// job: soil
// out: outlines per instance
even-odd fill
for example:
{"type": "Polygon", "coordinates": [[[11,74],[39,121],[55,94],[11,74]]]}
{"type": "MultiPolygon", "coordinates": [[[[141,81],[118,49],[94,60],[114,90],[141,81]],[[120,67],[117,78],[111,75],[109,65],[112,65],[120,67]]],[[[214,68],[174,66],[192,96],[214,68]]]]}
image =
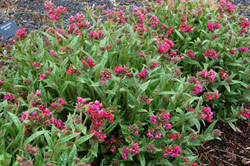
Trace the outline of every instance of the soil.
{"type": "Polygon", "coordinates": [[[235,132],[228,124],[220,122],[215,126],[215,129],[219,129],[222,132],[220,137],[222,141],[216,139],[211,141],[206,142],[203,146],[204,147],[198,147],[198,151],[196,152],[201,158],[201,163],[208,164],[210,165],[208,166],[250,166],[250,119],[246,120],[238,120],[236,124],[235,123],[236,128],[235,132]]]}

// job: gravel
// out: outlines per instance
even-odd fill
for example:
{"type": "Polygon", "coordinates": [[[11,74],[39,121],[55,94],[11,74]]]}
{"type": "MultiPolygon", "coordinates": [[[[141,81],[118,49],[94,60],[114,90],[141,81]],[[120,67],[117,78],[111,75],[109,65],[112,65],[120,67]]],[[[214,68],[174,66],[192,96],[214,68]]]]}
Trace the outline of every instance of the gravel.
{"type": "MultiPolygon", "coordinates": [[[[14,20],[17,25],[21,28],[26,28],[26,31],[29,32],[35,29],[39,29],[43,26],[48,25],[46,21],[47,13],[43,6],[43,5],[46,0],[0,0],[0,25],[9,21],[14,20]],[[7,8],[9,10],[6,12],[7,8]]],[[[65,24],[67,20],[71,15],[75,15],[77,13],[85,13],[84,8],[89,7],[94,7],[106,4],[107,9],[114,9],[114,0],[51,0],[57,6],[62,6],[67,7],[68,10],[64,17],[65,24]]],[[[116,4],[127,5],[141,5],[141,0],[115,0],[116,4]]],[[[3,43],[8,43],[8,40],[0,36],[0,41],[3,45],[3,43]]]]}
{"type": "MultiPolygon", "coordinates": [[[[48,24],[46,21],[46,11],[43,6],[45,0],[0,0],[0,25],[13,19],[20,28],[26,28],[26,31],[29,32],[35,29],[39,29],[43,26],[48,24]],[[9,10],[6,12],[6,8],[9,10]]],[[[87,6],[91,7],[95,7],[101,5],[106,4],[108,10],[114,8],[114,1],[118,4],[125,5],[134,5],[141,6],[143,0],[57,0],[53,0],[53,3],[57,6],[64,6],[68,8],[68,13],[64,15],[64,19],[66,24],[68,18],[72,15],[74,15],[79,12],[80,13],[85,13],[84,10],[87,6]]],[[[234,0],[234,4],[242,3],[241,4],[246,6],[250,6],[250,0],[234,0]]],[[[8,43],[8,40],[0,36],[0,41],[3,45],[3,43],[8,43]]],[[[248,12],[247,15],[250,21],[250,15],[248,12]]]]}

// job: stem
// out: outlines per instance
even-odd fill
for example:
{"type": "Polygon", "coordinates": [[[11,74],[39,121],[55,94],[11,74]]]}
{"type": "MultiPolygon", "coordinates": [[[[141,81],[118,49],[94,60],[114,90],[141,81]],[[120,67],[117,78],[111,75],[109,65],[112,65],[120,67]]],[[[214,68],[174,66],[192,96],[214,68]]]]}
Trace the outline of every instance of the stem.
{"type": "MultiPolygon", "coordinates": [[[[23,129],[22,133],[21,140],[19,148],[19,154],[20,156],[22,146],[23,146],[24,137],[25,133],[26,127],[27,126],[23,125],[23,129]]],[[[30,100],[29,104],[27,114],[25,118],[24,122],[28,119],[31,106],[32,106],[32,102],[34,97],[30,100]]]]}
{"type": "MultiPolygon", "coordinates": [[[[11,83],[7,81],[3,74],[0,72],[1,77],[4,79],[4,82],[7,82],[11,84],[11,83]]],[[[17,95],[19,94],[10,86],[7,88],[10,88],[13,92],[14,93],[17,95]]]]}
{"type": "Polygon", "coordinates": [[[122,78],[120,76],[120,79],[119,86],[117,91],[116,98],[118,97],[120,90],[122,82],[122,78]]]}
{"type": "Polygon", "coordinates": [[[80,98],[80,90],[79,77],[77,75],[77,93],[80,98]]]}
{"type": "Polygon", "coordinates": [[[50,158],[50,160],[52,160],[55,153],[55,151],[58,146],[60,141],[64,134],[66,130],[64,130],[60,136],[54,148],[53,149],[52,153],[50,154],[52,154],[50,158]]]}
{"type": "MultiPolygon", "coordinates": [[[[81,126],[80,129],[81,131],[79,132],[82,132],[83,125],[84,127],[86,123],[89,116],[89,114],[87,114],[83,123],[84,124],[79,125],[81,126]]],[[[80,133],[76,138],[74,144],[76,144],[80,136],[80,133]]],[[[82,120],[82,110],[80,114],[81,118],[82,120]]]]}
{"type": "Polygon", "coordinates": [[[161,87],[156,93],[153,97],[153,99],[158,96],[159,93],[166,85],[175,75],[174,73],[161,87]]]}
{"type": "Polygon", "coordinates": [[[133,77],[133,80],[136,86],[136,90],[137,89],[135,94],[135,98],[136,97],[139,91],[139,88],[136,82],[135,77],[133,77]]]}
{"type": "MultiPolygon", "coordinates": [[[[181,95],[182,94],[183,94],[184,91],[188,88],[190,84],[188,82],[188,85],[183,89],[181,93],[179,93],[177,97],[176,96],[175,101],[176,103],[181,95]]],[[[172,101],[168,107],[169,110],[172,105],[172,101]]]]}
{"type": "Polygon", "coordinates": [[[181,124],[187,120],[188,120],[193,117],[193,115],[188,117],[187,118],[180,121],[179,121],[173,125],[172,124],[172,128],[177,126],[181,124]]]}
{"type": "Polygon", "coordinates": [[[103,89],[104,97],[104,104],[106,101],[106,96],[105,92],[106,88],[106,84],[104,82],[104,91],[103,89]]]}

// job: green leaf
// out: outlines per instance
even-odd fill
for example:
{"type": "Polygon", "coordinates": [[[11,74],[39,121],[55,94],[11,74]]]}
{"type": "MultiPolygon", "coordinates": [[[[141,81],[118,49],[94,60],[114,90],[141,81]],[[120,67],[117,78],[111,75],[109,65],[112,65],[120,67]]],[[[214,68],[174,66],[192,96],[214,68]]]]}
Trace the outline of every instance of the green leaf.
{"type": "Polygon", "coordinates": [[[47,33],[43,32],[41,33],[44,34],[49,40],[54,41],[56,39],[47,33]]]}
{"type": "Polygon", "coordinates": [[[91,148],[91,153],[96,157],[97,157],[98,149],[99,145],[98,142],[94,142],[93,146],[91,148]]]}
{"type": "Polygon", "coordinates": [[[70,43],[70,46],[75,49],[76,49],[79,42],[78,43],[79,37],[79,35],[78,35],[75,37],[74,38],[70,43]]]}
{"type": "Polygon", "coordinates": [[[236,80],[232,80],[232,83],[230,84],[240,84],[244,87],[247,87],[247,84],[241,81],[236,80]]]}
{"type": "Polygon", "coordinates": [[[107,135],[114,130],[114,129],[117,125],[119,123],[116,122],[112,124],[105,130],[105,134],[107,135]]]}
{"type": "Polygon", "coordinates": [[[41,135],[48,132],[47,130],[42,130],[44,131],[40,131],[36,132],[30,136],[30,137],[25,140],[24,145],[27,145],[28,144],[35,139],[41,135]]]}
{"type": "Polygon", "coordinates": [[[80,134],[81,133],[77,133],[68,135],[67,136],[62,138],[59,142],[59,143],[63,143],[68,141],[74,138],[80,134]]]}
{"type": "Polygon", "coordinates": [[[229,93],[231,93],[230,87],[226,82],[224,85],[229,93]]]}
{"type": "Polygon", "coordinates": [[[67,151],[63,151],[63,152],[59,158],[58,161],[57,166],[66,166],[67,164],[67,151]]]}
{"type": "Polygon", "coordinates": [[[37,147],[36,147],[38,151],[37,154],[38,154],[35,158],[35,166],[41,166],[43,163],[44,158],[43,158],[41,150],[37,147]]]}
{"type": "Polygon", "coordinates": [[[216,120],[211,124],[210,124],[208,128],[205,130],[204,135],[208,134],[208,133],[212,132],[213,129],[218,120],[216,120]]]}
{"type": "Polygon", "coordinates": [[[141,166],[145,166],[146,164],[145,157],[143,153],[141,153],[139,154],[139,158],[141,165],[141,166]]]}
{"type": "Polygon", "coordinates": [[[85,142],[91,138],[91,137],[95,134],[93,133],[90,134],[79,138],[76,144],[80,145],[81,144],[85,142]]]}
{"type": "Polygon", "coordinates": [[[184,38],[181,33],[177,30],[175,28],[175,31],[177,34],[181,39],[182,40],[184,40],[184,38]]]}
{"type": "Polygon", "coordinates": [[[44,133],[45,138],[51,150],[52,150],[54,146],[53,143],[52,139],[48,133],[44,133]]]}
{"type": "Polygon", "coordinates": [[[8,113],[10,117],[12,122],[15,124],[19,131],[22,131],[23,130],[22,125],[20,121],[16,115],[10,112],[8,112],[8,113]]]}
{"type": "Polygon", "coordinates": [[[74,144],[72,149],[71,150],[71,151],[68,158],[68,166],[71,166],[73,162],[73,160],[76,156],[77,158],[77,149],[75,144],[74,144]]]}
{"type": "Polygon", "coordinates": [[[236,132],[236,127],[230,120],[228,123],[231,128],[236,132]]]}
{"type": "Polygon", "coordinates": [[[178,92],[170,91],[162,91],[164,92],[160,92],[159,95],[176,95],[177,93],[178,92]]]}

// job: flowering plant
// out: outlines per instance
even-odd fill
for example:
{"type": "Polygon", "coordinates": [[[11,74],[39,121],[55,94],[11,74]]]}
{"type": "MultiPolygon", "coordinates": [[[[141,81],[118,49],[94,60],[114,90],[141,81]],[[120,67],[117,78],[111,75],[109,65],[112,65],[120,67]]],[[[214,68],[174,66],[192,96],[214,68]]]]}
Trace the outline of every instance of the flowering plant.
{"type": "Polygon", "coordinates": [[[0,105],[1,125],[1,161],[5,165],[84,165],[178,165],[184,164],[195,166],[200,160],[192,151],[194,147],[202,144],[206,141],[219,137],[212,135],[213,128],[218,120],[226,121],[234,128],[233,122],[239,117],[249,118],[249,111],[244,108],[244,102],[249,100],[249,55],[248,50],[249,40],[248,29],[250,22],[238,15],[236,11],[245,11],[244,7],[233,6],[231,2],[223,0],[219,2],[217,10],[206,10],[210,7],[196,2],[184,2],[170,7],[169,1],[151,0],[143,7],[134,7],[130,10],[124,5],[115,10],[105,10],[105,6],[97,6],[97,13],[87,10],[86,15],[78,14],[69,18],[70,24],[68,28],[61,24],[63,15],[68,11],[65,7],[56,7],[51,1],[44,5],[49,14],[52,27],[46,27],[42,30],[27,34],[24,29],[18,30],[11,46],[6,45],[5,49],[0,48],[6,60],[9,53],[13,57],[8,66],[0,74],[1,101],[0,105]]]}

